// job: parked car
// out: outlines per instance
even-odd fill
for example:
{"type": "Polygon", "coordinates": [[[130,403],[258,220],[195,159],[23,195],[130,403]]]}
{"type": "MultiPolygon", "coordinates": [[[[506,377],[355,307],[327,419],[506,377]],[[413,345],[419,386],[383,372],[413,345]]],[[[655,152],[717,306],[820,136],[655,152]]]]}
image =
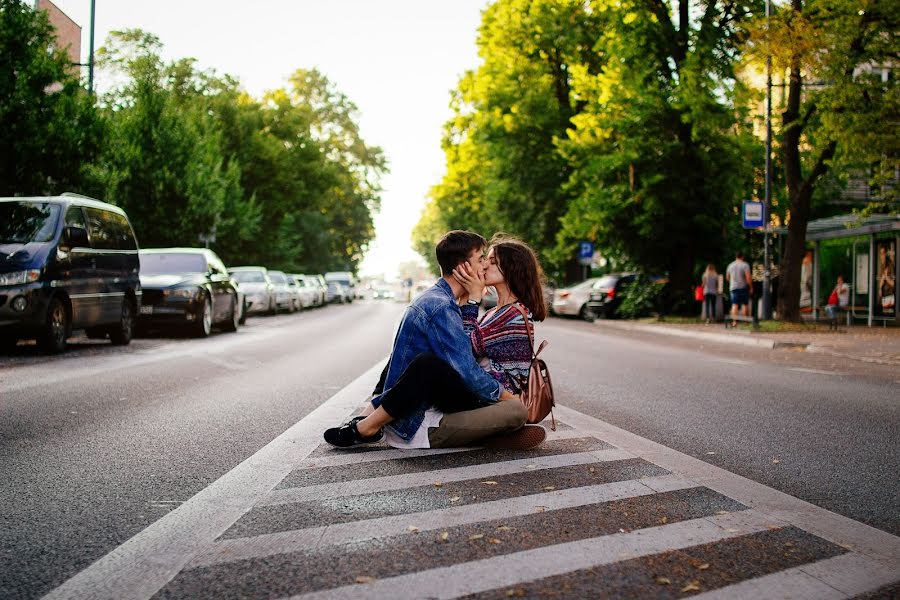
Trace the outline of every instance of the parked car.
{"type": "Polygon", "coordinates": [[[551,307],[551,313],[557,315],[578,316],[589,321],[592,317],[587,304],[591,288],[598,280],[597,278],[591,278],[572,286],[555,290],[551,307]]]}
{"type": "Polygon", "coordinates": [[[141,272],[141,281],[144,294],[140,312],[140,323],[142,327],[165,325],[183,328],[195,337],[208,337],[213,327],[220,324],[225,331],[237,331],[242,312],[239,292],[219,257],[213,251],[202,248],[158,248],[140,250],[141,272]]]}
{"type": "Polygon", "coordinates": [[[348,297],[346,288],[340,283],[336,281],[331,281],[327,283],[327,303],[340,303],[353,302],[348,297]]]}
{"type": "Polygon", "coordinates": [[[301,301],[302,308],[311,308],[319,305],[320,295],[318,287],[318,282],[313,280],[307,276],[300,274],[296,274],[291,276],[297,284],[299,296],[301,301]]]}
{"type": "Polygon", "coordinates": [[[92,338],[108,337],[113,344],[126,345],[130,343],[137,314],[142,303],[137,242],[125,212],[116,206],[75,194],[66,193],[60,196],[42,197],[0,198],[0,345],[10,349],[21,339],[36,339],[39,348],[46,353],[58,353],[65,349],[67,339],[74,330],[84,329],[92,338]]]}
{"type": "Polygon", "coordinates": [[[623,292],[626,287],[635,281],[637,275],[633,273],[613,273],[600,278],[595,284],[590,291],[588,303],[588,309],[598,318],[615,318],[617,310],[622,301],[623,292]]]}
{"type": "Polygon", "coordinates": [[[269,270],[268,275],[273,287],[273,293],[275,298],[276,310],[280,309],[284,309],[290,312],[295,312],[298,307],[298,300],[295,292],[290,285],[289,279],[284,272],[275,270],[269,270]]]}
{"type": "Polygon", "coordinates": [[[319,274],[311,276],[318,281],[319,285],[319,289],[321,297],[321,304],[325,306],[328,302],[328,296],[327,283],[324,278],[323,274],[319,274]]]}
{"type": "Polygon", "coordinates": [[[303,309],[304,307],[303,297],[301,287],[294,275],[283,273],[285,281],[289,288],[292,294],[292,303],[290,312],[295,312],[303,309]]]}
{"type": "Polygon", "coordinates": [[[329,272],[324,275],[326,283],[338,282],[344,288],[346,301],[351,303],[356,296],[356,281],[351,272],[329,272]]]}
{"type": "Polygon", "coordinates": [[[238,285],[240,289],[245,295],[246,315],[259,314],[274,314],[276,306],[273,288],[268,276],[268,271],[265,267],[255,266],[242,266],[228,269],[230,276],[238,285]]]}

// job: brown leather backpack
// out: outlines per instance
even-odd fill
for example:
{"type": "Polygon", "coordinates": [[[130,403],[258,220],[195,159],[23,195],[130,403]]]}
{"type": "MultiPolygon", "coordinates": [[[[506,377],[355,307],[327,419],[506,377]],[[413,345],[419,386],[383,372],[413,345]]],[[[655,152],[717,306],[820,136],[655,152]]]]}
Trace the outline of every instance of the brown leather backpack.
{"type": "Polygon", "coordinates": [[[555,405],[551,377],[546,363],[537,357],[548,344],[546,340],[542,341],[536,352],[534,348],[534,333],[526,311],[517,303],[512,304],[518,309],[523,316],[532,348],[532,357],[527,382],[523,382],[521,397],[528,411],[527,423],[532,424],[539,423],[545,419],[549,413],[551,417],[551,430],[556,431],[556,422],[552,410],[555,405]]]}

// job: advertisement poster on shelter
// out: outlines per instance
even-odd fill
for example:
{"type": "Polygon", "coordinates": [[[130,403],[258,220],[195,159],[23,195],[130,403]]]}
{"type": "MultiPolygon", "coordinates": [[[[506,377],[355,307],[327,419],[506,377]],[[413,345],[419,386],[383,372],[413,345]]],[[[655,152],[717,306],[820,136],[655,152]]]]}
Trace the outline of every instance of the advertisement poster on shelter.
{"type": "Polygon", "coordinates": [[[896,240],[891,238],[886,240],[876,240],[875,244],[874,303],[873,316],[896,317],[896,240]]]}

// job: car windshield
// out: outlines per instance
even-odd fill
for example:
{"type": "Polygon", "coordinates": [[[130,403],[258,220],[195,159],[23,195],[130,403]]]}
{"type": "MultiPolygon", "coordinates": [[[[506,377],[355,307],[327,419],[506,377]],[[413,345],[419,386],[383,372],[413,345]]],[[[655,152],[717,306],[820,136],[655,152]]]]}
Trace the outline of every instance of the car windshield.
{"type": "Polygon", "coordinates": [[[262,271],[236,271],[230,273],[232,278],[239,283],[265,283],[265,278],[262,271]]]}
{"type": "Polygon", "coordinates": [[[47,242],[53,239],[57,224],[60,209],[58,205],[45,203],[15,201],[13,202],[0,202],[0,243],[5,244],[14,243],[47,242]]]}
{"type": "Polygon", "coordinates": [[[280,273],[271,271],[269,273],[270,280],[274,283],[278,283],[282,284],[286,283],[286,279],[284,275],[280,273]]]}
{"type": "Polygon", "coordinates": [[[140,253],[140,268],[141,274],[153,275],[162,274],[203,273],[208,270],[205,257],[201,254],[183,253],[140,253]]]}

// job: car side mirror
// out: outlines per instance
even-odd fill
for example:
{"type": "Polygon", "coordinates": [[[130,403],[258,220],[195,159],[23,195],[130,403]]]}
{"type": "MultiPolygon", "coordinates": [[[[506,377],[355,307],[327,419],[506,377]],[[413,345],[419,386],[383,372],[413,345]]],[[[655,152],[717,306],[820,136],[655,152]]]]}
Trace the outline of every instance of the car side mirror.
{"type": "Polygon", "coordinates": [[[77,247],[90,247],[87,230],[85,228],[73,226],[65,226],[63,239],[66,249],[69,249],[77,247]]]}

